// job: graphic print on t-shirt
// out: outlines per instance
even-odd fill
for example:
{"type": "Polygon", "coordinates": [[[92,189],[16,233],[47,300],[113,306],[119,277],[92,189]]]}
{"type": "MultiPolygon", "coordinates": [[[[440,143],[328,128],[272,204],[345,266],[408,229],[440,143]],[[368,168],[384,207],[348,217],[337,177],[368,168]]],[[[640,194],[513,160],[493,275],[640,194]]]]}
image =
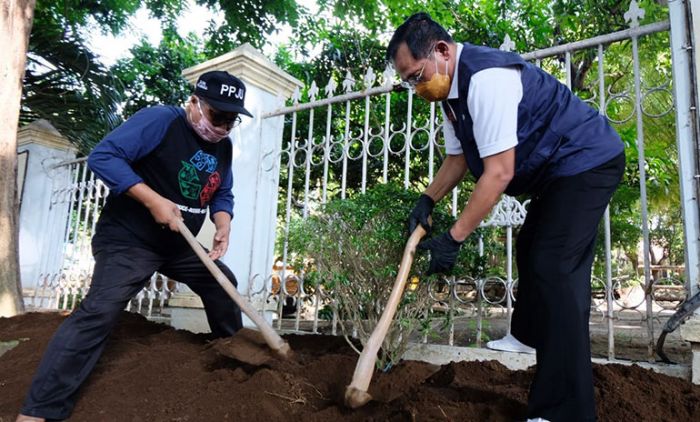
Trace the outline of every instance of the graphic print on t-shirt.
{"type": "Polygon", "coordinates": [[[200,171],[204,170],[208,173],[212,173],[216,169],[217,161],[215,157],[200,150],[190,159],[190,162],[200,171]]]}
{"type": "Polygon", "coordinates": [[[204,206],[212,197],[214,193],[221,183],[221,178],[218,172],[216,171],[217,161],[216,157],[199,150],[190,158],[189,162],[182,161],[182,166],[178,174],[179,185],[181,194],[186,198],[191,199],[195,199],[200,198],[201,205],[204,206]],[[202,189],[203,182],[200,177],[200,173],[210,174],[207,178],[206,186],[202,189]]]}
{"type": "Polygon", "coordinates": [[[211,174],[206,185],[202,190],[200,196],[200,205],[203,206],[209,202],[220,185],[221,183],[221,177],[218,171],[211,174]]]}
{"type": "Polygon", "coordinates": [[[178,174],[178,177],[181,194],[188,199],[195,199],[197,198],[201,188],[196,168],[192,164],[182,161],[182,167],[178,174]]]}

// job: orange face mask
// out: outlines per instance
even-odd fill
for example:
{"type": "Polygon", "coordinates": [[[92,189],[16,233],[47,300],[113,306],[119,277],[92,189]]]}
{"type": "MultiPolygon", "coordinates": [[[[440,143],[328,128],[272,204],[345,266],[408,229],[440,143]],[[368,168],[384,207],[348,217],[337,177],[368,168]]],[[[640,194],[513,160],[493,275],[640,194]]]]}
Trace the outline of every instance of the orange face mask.
{"type": "Polygon", "coordinates": [[[416,93],[421,97],[430,102],[441,101],[445,100],[448,97],[451,85],[451,81],[448,72],[448,62],[446,59],[445,64],[445,74],[439,74],[438,71],[437,60],[435,63],[436,71],[429,80],[418,83],[415,87],[416,93]]]}

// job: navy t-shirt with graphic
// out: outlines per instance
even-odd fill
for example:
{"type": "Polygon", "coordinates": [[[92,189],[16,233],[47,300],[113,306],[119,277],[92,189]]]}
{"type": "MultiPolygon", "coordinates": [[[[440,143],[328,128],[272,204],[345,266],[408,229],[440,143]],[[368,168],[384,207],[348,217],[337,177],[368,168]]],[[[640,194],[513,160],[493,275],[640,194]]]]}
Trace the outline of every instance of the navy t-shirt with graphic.
{"type": "Polygon", "coordinates": [[[178,205],[186,225],[195,234],[201,229],[208,207],[210,215],[223,211],[233,215],[232,174],[231,168],[232,146],[230,139],[226,138],[217,143],[210,143],[201,139],[188,124],[184,109],[172,106],[157,106],[141,110],[109,134],[97,145],[88,158],[88,166],[110,189],[110,194],[102,211],[93,240],[93,247],[96,251],[104,244],[125,244],[145,247],[164,253],[177,253],[188,247],[183,236],[158,225],[146,207],[124,193],[133,185],[142,182],[162,196],[178,205]]]}

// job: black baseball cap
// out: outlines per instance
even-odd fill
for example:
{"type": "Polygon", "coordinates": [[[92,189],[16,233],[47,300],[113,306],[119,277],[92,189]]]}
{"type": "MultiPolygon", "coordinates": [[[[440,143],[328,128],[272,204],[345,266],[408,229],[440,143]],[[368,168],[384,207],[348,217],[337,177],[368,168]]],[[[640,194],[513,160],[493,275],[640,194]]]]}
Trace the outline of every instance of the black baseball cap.
{"type": "Polygon", "coordinates": [[[210,71],[201,74],[195,86],[194,95],[203,99],[212,107],[218,111],[233,112],[253,117],[251,113],[244,108],[244,101],[246,90],[244,83],[236,77],[225,71],[210,71]]]}

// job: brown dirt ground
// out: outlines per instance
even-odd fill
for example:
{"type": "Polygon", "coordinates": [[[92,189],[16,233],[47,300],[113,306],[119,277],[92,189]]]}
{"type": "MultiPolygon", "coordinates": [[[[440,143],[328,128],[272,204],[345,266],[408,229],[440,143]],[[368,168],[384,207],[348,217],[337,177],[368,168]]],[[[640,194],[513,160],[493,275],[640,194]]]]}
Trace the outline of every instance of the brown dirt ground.
{"type": "MultiPolygon", "coordinates": [[[[528,387],[533,371],[511,371],[495,361],[453,363],[439,367],[417,362],[403,362],[388,373],[376,373],[370,391],[376,400],[353,412],[341,406],[343,389],[350,381],[357,357],[342,339],[326,336],[286,336],[295,354],[291,361],[270,360],[264,366],[250,366],[221,355],[205,337],[147,321],[141,315],[124,313],[97,367],[82,390],[71,421],[286,421],[293,420],[316,421],[523,421],[528,387]]],[[[700,387],[683,380],[654,373],[636,366],[596,365],[594,371],[599,421],[700,421],[700,387]]],[[[20,344],[0,357],[0,422],[13,422],[46,344],[64,316],[54,313],[30,313],[12,318],[0,318],[0,342],[23,338],[20,344]]]]}

